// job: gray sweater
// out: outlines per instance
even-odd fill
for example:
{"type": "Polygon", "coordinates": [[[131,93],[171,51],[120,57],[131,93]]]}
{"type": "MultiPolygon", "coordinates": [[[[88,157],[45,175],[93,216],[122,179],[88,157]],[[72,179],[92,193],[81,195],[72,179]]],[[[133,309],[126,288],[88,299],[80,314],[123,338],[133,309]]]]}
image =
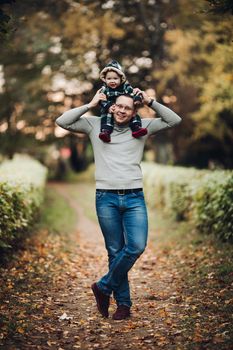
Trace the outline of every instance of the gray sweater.
{"type": "Polygon", "coordinates": [[[111,143],[105,143],[99,139],[100,122],[101,118],[94,116],[83,116],[88,110],[88,106],[84,105],[67,111],[58,118],[56,120],[57,125],[67,130],[74,132],[86,133],[89,137],[93,147],[96,170],[95,172],[96,188],[101,189],[128,189],[139,188],[143,186],[142,181],[142,173],[140,163],[142,159],[145,142],[147,137],[163,129],[166,129],[180,123],[181,119],[178,115],[168,108],[159,103],[154,101],[151,107],[157,114],[160,118],[146,118],[142,119],[142,126],[148,129],[147,135],[137,139],[133,137],[129,126],[119,126],[115,125],[111,137],[111,143]]]}

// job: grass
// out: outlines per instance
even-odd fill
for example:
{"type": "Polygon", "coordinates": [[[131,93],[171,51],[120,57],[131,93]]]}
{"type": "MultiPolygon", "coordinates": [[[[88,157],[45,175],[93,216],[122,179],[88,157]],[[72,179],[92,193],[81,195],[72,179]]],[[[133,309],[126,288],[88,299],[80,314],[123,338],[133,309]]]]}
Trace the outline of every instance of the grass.
{"type": "Polygon", "coordinates": [[[65,181],[69,183],[75,183],[79,182],[90,183],[94,183],[94,177],[95,165],[92,163],[87,169],[87,170],[80,172],[77,173],[71,170],[68,171],[66,175],[65,181]]]}
{"type": "Polygon", "coordinates": [[[81,172],[76,173],[70,169],[67,173],[64,181],[70,185],[67,189],[69,196],[74,200],[81,205],[84,210],[85,215],[92,221],[97,222],[95,207],[95,188],[94,175],[95,167],[92,163],[86,170],[81,172]]]}
{"type": "Polygon", "coordinates": [[[194,238],[193,236],[187,236],[187,232],[193,232],[193,229],[188,222],[180,222],[178,223],[171,218],[167,215],[163,214],[162,210],[158,210],[154,208],[151,209],[148,205],[149,224],[151,231],[151,238],[155,245],[159,245],[161,248],[165,247],[169,250],[176,245],[180,247],[185,246],[191,242],[194,238]]]}
{"type": "Polygon", "coordinates": [[[185,221],[177,222],[160,211],[162,210],[158,210],[154,209],[149,209],[149,220],[151,228],[151,239],[156,249],[165,249],[169,254],[178,249],[182,250],[184,254],[196,259],[197,264],[194,275],[190,275],[188,272],[191,268],[187,265],[182,267],[184,271],[187,270],[187,278],[190,282],[194,282],[193,279],[199,279],[206,276],[212,272],[226,283],[230,283],[232,281],[233,269],[233,244],[223,242],[219,240],[213,235],[205,235],[201,234],[194,228],[190,222],[185,221]]]}
{"type": "MultiPolygon", "coordinates": [[[[0,264],[5,265],[14,260],[12,259],[18,259],[18,254],[20,250],[24,250],[27,239],[37,236],[37,232],[41,230],[46,230],[48,231],[47,235],[55,236],[58,235],[62,235],[64,242],[68,242],[69,238],[69,234],[73,232],[75,229],[77,221],[77,216],[76,212],[67,202],[64,198],[53,190],[47,186],[45,193],[45,198],[39,215],[36,220],[35,224],[25,232],[24,236],[14,244],[10,250],[8,249],[1,252],[0,264]]],[[[46,240],[48,236],[44,235],[44,240],[46,240]]],[[[64,244],[64,249],[68,245],[64,244]]]]}
{"type": "MultiPolygon", "coordinates": [[[[72,244],[72,235],[75,231],[77,223],[77,216],[76,212],[67,202],[64,197],[56,192],[51,188],[47,187],[45,193],[45,199],[39,216],[36,222],[29,232],[26,232],[24,238],[13,248],[11,252],[6,252],[6,255],[2,261],[3,266],[7,267],[8,263],[12,264],[19,259],[21,255],[28,251],[33,255],[38,247],[49,246],[53,251],[52,253],[59,249],[64,252],[69,251],[72,244]]],[[[30,272],[30,278],[36,278],[40,272],[40,264],[35,264],[30,272]]],[[[14,282],[18,289],[25,288],[25,283],[24,279],[19,279],[14,282]]],[[[43,275],[44,280],[49,276],[43,275]]],[[[60,259],[56,256],[55,261],[60,259]]]]}
{"type": "Polygon", "coordinates": [[[97,223],[97,219],[95,207],[95,187],[93,182],[83,182],[80,184],[70,184],[69,188],[67,190],[69,194],[69,196],[73,199],[80,205],[81,205],[84,210],[85,215],[91,220],[97,223]]]}
{"type": "Polygon", "coordinates": [[[42,208],[39,221],[35,227],[35,229],[41,229],[45,228],[49,230],[50,233],[57,234],[66,234],[69,232],[74,230],[76,225],[77,220],[77,216],[75,210],[71,207],[69,205],[65,199],[51,188],[47,187],[46,190],[45,200],[42,208]]]}

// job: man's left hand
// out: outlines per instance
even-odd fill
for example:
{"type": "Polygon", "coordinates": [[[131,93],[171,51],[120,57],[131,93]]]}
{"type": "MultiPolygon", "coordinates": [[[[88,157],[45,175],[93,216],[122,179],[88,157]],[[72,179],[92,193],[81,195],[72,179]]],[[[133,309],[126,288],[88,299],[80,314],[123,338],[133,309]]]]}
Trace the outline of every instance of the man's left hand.
{"type": "Polygon", "coordinates": [[[137,95],[141,95],[142,97],[142,103],[146,104],[147,105],[151,102],[152,98],[147,95],[145,91],[138,89],[140,88],[135,88],[133,91],[134,94],[137,95]]]}

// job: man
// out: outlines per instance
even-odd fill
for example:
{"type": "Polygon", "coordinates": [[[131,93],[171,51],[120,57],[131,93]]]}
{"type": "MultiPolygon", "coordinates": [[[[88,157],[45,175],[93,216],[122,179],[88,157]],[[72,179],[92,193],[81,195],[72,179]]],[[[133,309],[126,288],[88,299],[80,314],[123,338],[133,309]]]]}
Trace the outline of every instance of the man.
{"type": "Polygon", "coordinates": [[[169,128],[179,123],[181,119],[178,115],[166,107],[152,99],[143,91],[135,88],[135,93],[141,94],[143,103],[149,106],[158,114],[160,118],[147,118],[142,120],[142,126],[147,128],[149,134],[138,139],[133,138],[129,126],[129,122],[136,113],[133,98],[126,95],[118,96],[112,110],[114,121],[114,129],[112,133],[111,143],[104,143],[99,139],[100,117],[82,117],[88,110],[98,105],[99,101],[107,99],[99,89],[89,104],[69,110],[57,119],[56,123],[63,128],[75,132],[83,132],[89,135],[93,147],[96,169],[95,175],[96,183],[96,209],[99,222],[104,238],[109,260],[109,272],[91,287],[95,297],[98,309],[102,316],[107,317],[110,299],[112,292],[117,305],[117,309],[112,318],[118,320],[124,319],[130,316],[131,301],[128,277],[128,272],[145,249],[147,243],[148,225],[147,213],[142,186],[142,174],[140,166],[145,142],[148,136],[166,128],[169,128]]]}

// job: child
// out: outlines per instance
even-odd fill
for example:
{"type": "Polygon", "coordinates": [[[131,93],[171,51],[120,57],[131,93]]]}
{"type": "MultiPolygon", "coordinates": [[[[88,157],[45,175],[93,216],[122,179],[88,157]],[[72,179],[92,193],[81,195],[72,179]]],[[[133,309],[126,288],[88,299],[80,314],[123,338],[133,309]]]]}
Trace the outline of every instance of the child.
{"type": "MultiPolygon", "coordinates": [[[[113,130],[114,123],[114,119],[111,113],[110,107],[115,103],[115,98],[123,94],[127,94],[133,97],[135,103],[140,105],[141,101],[141,95],[134,95],[132,86],[127,82],[125,75],[120,65],[117,61],[113,60],[102,70],[100,74],[100,78],[104,83],[101,92],[105,94],[108,100],[100,102],[101,108],[101,131],[99,137],[102,141],[107,142],[111,142],[111,134],[113,130]]],[[[147,134],[147,128],[142,128],[141,119],[139,115],[135,115],[131,120],[129,125],[132,131],[132,137],[138,138],[147,134]]]]}

